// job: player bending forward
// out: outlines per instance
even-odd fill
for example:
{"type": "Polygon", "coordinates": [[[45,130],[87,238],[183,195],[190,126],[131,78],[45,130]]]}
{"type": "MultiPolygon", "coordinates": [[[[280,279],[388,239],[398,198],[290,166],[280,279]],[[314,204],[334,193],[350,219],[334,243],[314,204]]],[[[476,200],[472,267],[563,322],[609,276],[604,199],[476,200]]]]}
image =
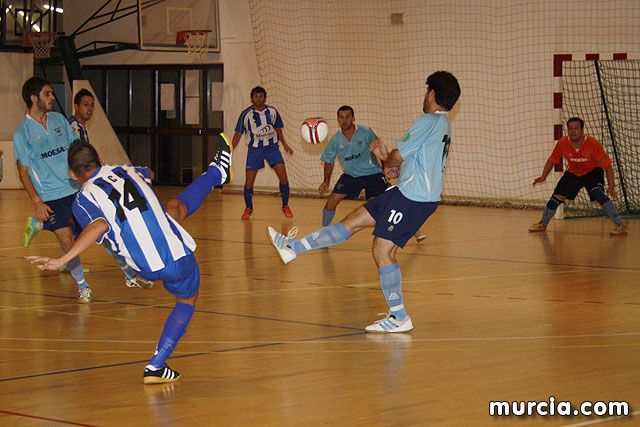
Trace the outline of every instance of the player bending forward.
{"type": "Polygon", "coordinates": [[[69,175],[83,186],[73,202],[73,213],[84,229],[68,252],[59,259],[34,256],[25,257],[42,270],[56,270],[96,242],[101,243],[106,237],[119,255],[144,278],[152,281],[162,280],[166,290],[176,297],[176,303],[164,326],[162,334],[150,363],[145,367],[143,378],[144,384],[157,384],[177,381],[181,375],[167,366],[165,362],[185,332],[194,312],[199,288],[200,279],[198,265],[193,253],[196,247],[194,239],[178,224],[198,209],[200,205],[214,187],[229,181],[231,164],[231,148],[226,138],[222,134],[218,150],[207,171],[190,184],[177,198],[170,201],[165,211],[150,185],[152,177],[150,169],[125,165],[104,165],[93,145],[78,141],[72,144],[68,151],[69,175]]]}
{"type": "Polygon", "coordinates": [[[371,150],[384,164],[383,173],[389,178],[398,178],[397,185],[353,211],[337,224],[325,227],[297,241],[291,231],[287,237],[267,226],[267,232],[269,239],[285,264],[306,251],[340,244],[357,232],[366,228],[374,227],[373,256],[378,268],[380,284],[389,308],[387,316],[366,327],[366,332],[407,332],[413,328],[411,319],[408,315],[403,302],[401,273],[395,257],[398,248],[402,248],[436,210],[443,186],[444,170],[450,143],[451,129],[447,112],[455,105],[460,94],[460,87],[455,77],[447,72],[440,71],[429,76],[426,81],[427,89],[423,103],[423,114],[416,119],[407,133],[397,144],[395,149],[388,153],[380,141],[371,143],[371,150]]]}

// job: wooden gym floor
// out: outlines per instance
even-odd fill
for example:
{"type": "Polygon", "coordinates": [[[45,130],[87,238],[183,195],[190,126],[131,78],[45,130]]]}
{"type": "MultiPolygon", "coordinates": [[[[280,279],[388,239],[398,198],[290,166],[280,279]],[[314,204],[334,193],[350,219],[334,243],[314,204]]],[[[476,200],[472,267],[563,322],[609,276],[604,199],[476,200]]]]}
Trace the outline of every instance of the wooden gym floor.
{"type": "MultiPolygon", "coordinates": [[[[99,244],[82,256],[95,299],[90,306],[75,303],[76,286],[69,274],[42,273],[21,258],[26,254],[56,255],[60,251],[52,233],[41,232],[26,249],[20,244],[23,225],[32,208],[24,191],[3,190],[0,199],[0,425],[185,426],[246,425],[437,425],[538,425],[637,424],[640,407],[640,222],[629,219],[629,236],[609,237],[610,222],[604,218],[553,221],[545,234],[529,234],[526,227],[538,220],[541,212],[444,206],[422,227],[428,238],[420,245],[413,240],[399,254],[406,306],[416,328],[409,334],[385,335],[364,334],[363,328],[387,310],[371,255],[371,233],[363,231],[342,245],[307,253],[285,267],[265,237],[266,224],[285,232],[295,223],[303,236],[319,228],[323,199],[293,198],[290,204],[296,218],[287,221],[280,213],[279,197],[255,196],[255,215],[248,221],[239,220],[244,206],[242,195],[213,193],[184,225],[198,243],[196,254],[202,274],[200,295],[193,320],[168,364],[183,374],[179,383],[144,387],[141,376],[175,300],[159,284],[149,291],[125,288],[123,275],[99,244]],[[490,417],[489,401],[549,401],[552,395],[557,402],[627,401],[636,417],[613,420],[602,417],[490,417]]],[[[338,207],[337,220],[361,203],[346,201],[338,207]]],[[[164,202],[178,194],[178,188],[157,188],[164,202]]]]}

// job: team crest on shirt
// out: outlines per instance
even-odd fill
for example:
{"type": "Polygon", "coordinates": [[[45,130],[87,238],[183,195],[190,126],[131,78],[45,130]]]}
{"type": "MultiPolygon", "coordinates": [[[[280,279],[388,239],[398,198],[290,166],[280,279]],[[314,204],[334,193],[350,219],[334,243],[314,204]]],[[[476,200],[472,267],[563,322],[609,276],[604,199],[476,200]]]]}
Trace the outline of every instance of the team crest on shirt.
{"type": "Polygon", "coordinates": [[[54,128],[54,130],[57,136],[62,136],[62,128],[60,127],[56,127],[58,128],[54,128]]]}
{"type": "Polygon", "coordinates": [[[392,232],[394,230],[394,226],[392,225],[390,225],[387,229],[387,231],[392,232]]]}

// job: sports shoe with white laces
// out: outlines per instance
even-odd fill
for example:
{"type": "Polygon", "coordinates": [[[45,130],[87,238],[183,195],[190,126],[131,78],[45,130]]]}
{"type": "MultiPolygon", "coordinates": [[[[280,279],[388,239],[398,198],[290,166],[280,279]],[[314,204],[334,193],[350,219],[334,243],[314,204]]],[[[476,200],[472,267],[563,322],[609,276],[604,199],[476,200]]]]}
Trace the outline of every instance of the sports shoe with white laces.
{"type": "Polygon", "coordinates": [[[148,368],[145,368],[143,376],[143,380],[144,384],[161,384],[175,382],[180,379],[180,374],[176,371],[170,368],[166,365],[162,368],[154,371],[148,368]]]}
{"type": "Polygon", "coordinates": [[[209,167],[216,165],[222,174],[222,184],[228,184],[234,179],[232,165],[232,146],[224,133],[221,132],[217,151],[209,164],[209,167]]]}
{"type": "Polygon", "coordinates": [[[402,321],[398,321],[394,315],[387,313],[380,313],[377,315],[383,315],[386,317],[379,320],[370,325],[365,328],[366,332],[388,333],[392,333],[407,332],[413,329],[411,318],[408,316],[402,321]]]}
{"type": "Polygon", "coordinates": [[[276,231],[272,227],[268,226],[266,229],[267,236],[277,251],[284,264],[286,264],[295,259],[297,255],[288,245],[289,239],[293,239],[297,234],[298,228],[294,227],[290,230],[286,236],[276,231]]]}
{"type": "Polygon", "coordinates": [[[87,304],[92,302],[92,292],[90,287],[86,286],[79,290],[78,295],[77,302],[81,304],[87,304]]]}
{"type": "Polygon", "coordinates": [[[126,283],[125,281],[126,286],[132,288],[136,287],[142,289],[152,289],[155,283],[144,278],[137,274],[134,278],[130,279],[126,279],[126,283]]]}

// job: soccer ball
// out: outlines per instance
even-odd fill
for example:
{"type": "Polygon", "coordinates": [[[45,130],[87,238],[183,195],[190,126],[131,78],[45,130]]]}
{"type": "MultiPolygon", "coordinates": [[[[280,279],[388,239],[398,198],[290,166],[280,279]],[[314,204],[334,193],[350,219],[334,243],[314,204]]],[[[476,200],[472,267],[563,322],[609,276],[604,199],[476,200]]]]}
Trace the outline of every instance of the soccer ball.
{"type": "Polygon", "coordinates": [[[301,132],[302,136],[306,142],[313,144],[317,144],[325,141],[328,134],[328,127],[327,123],[323,118],[319,117],[309,118],[304,121],[301,128],[301,132]]]}

